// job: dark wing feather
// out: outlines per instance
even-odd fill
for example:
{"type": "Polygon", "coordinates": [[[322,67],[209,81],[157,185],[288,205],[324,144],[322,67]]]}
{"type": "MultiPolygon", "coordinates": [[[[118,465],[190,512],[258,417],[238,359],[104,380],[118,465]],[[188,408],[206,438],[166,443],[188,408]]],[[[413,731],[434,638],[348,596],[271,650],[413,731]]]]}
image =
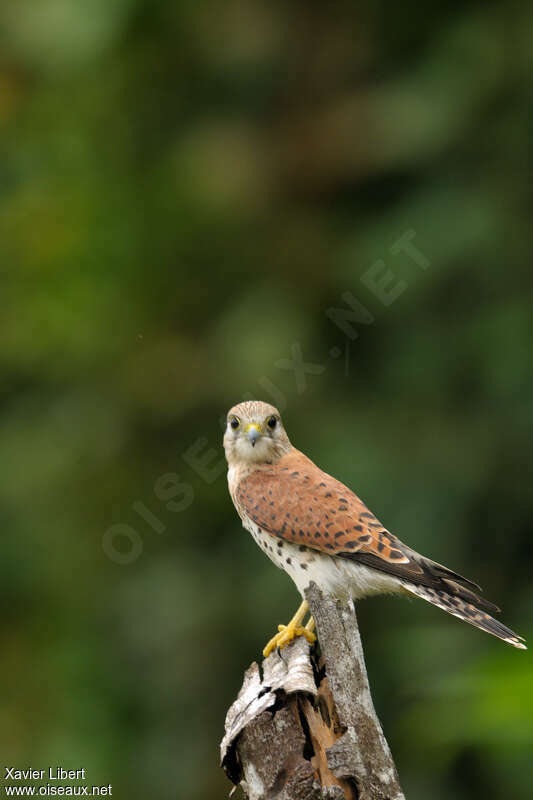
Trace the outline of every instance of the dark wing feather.
{"type": "Polygon", "coordinates": [[[360,563],[417,585],[443,592],[458,597],[467,602],[475,604],[488,611],[499,612],[499,607],[452,579],[455,574],[450,570],[449,577],[445,577],[446,569],[439,565],[439,572],[433,569],[434,562],[416,554],[418,560],[414,559],[407,564],[398,565],[384,562],[371,553],[361,552],[349,556],[353,560],[360,563]]]}

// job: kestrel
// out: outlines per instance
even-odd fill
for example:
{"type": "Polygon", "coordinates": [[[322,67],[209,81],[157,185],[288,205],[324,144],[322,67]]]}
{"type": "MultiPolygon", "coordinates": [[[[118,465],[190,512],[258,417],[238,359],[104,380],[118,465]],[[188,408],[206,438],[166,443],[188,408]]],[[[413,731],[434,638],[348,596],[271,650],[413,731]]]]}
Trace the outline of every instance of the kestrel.
{"type": "Polygon", "coordinates": [[[228,467],[228,481],[231,497],[244,526],[267,556],[290,576],[304,599],[288,625],[278,625],[278,632],[264,648],[265,658],[274,648],[286,646],[295,636],[303,635],[311,642],[315,640],[313,618],[304,627],[303,622],[309,610],[304,591],[313,580],[324,593],[343,599],[359,599],[373,594],[392,593],[416,595],[454,616],[501,639],[517,648],[525,649],[524,640],[485,611],[498,612],[498,607],[479,596],[480,587],[447,568],[417,553],[388,531],[350,489],[318,468],[310,459],[291,445],[277,408],[261,401],[248,401],[235,406],[228,412],[224,443],[228,467]]]}

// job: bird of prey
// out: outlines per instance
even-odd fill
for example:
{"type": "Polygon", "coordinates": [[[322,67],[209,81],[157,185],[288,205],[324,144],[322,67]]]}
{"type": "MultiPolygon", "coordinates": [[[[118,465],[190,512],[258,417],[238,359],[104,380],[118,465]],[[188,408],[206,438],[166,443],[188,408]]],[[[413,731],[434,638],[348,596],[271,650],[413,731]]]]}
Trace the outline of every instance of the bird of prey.
{"type": "Polygon", "coordinates": [[[228,413],[224,440],[230,494],[243,525],[269,558],[292,578],[303,599],[299,609],[288,624],[278,626],[278,632],[268,643],[263,652],[266,658],[274,648],[286,646],[295,636],[305,636],[310,643],[315,640],[313,619],[302,625],[309,609],[304,592],[312,581],[325,593],[340,598],[356,600],[373,594],[398,593],[420,597],[452,615],[503,640],[517,648],[526,649],[522,638],[487,613],[499,611],[498,607],[480,597],[481,587],[453,571],[417,553],[384,528],[359,497],[339,481],[322,471],[306,456],[291,445],[277,409],[265,402],[249,401],[234,406],[228,413]]]}

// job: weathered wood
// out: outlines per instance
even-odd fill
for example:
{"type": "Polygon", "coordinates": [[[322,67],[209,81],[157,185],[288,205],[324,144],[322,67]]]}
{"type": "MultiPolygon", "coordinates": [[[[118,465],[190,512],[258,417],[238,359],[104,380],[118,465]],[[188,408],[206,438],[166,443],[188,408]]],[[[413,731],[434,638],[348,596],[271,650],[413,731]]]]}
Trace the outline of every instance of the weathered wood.
{"type": "Polygon", "coordinates": [[[394,762],[373,704],[353,601],[343,602],[323,594],[313,583],[305,594],[316,623],[318,636],[325,663],[326,672],[340,723],[345,730],[344,735],[327,752],[328,764],[333,773],[339,777],[349,777],[355,779],[359,800],[402,800],[403,796],[394,762]]]}
{"type": "Polygon", "coordinates": [[[263,661],[263,678],[256,662],[247,671],[238,698],[228,711],[224,738],[221,744],[222,764],[233,783],[241,787],[247,800],[404,800],[395,766],[372,702],[354,606],[324,595],[313,583],[305,594],[317,626],[320,651],[310,647],[302,636],[282,651],[276,651],[263,661]]]}

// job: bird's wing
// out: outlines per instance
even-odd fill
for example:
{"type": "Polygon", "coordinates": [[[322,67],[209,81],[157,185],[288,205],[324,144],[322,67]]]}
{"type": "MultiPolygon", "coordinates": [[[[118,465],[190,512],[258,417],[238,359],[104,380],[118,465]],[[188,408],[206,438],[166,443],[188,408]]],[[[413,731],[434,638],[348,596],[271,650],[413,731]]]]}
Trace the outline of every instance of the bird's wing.
{"type": "Polygon", "coordinates": [[[400,541],[387,531],[356,495],[340,482],[323,472],[302,454],[294,450],[275,464],[258,468],[240,482],[236,492],[236,500],[251,520],[271,535],[333,555],[351,555],[361,550],[375,554],[377,558],[394,563],[408,563],[409,559],[402,551],[400,541]]]}
{"type": "Polygon", "coordinates": [[[261,466],[240,481],[235,492],[236,503],[251,522],[271,535],[336,557],[348,559],[418,585],[445,591],[481,605],[493,611],[499,609],[476,594],[480,587],[445,567],[422,556],[404,544],[383,526],[360,499],[348,487],[322,471],[309,459],[294,449],[275,464],[261,466]]]}

